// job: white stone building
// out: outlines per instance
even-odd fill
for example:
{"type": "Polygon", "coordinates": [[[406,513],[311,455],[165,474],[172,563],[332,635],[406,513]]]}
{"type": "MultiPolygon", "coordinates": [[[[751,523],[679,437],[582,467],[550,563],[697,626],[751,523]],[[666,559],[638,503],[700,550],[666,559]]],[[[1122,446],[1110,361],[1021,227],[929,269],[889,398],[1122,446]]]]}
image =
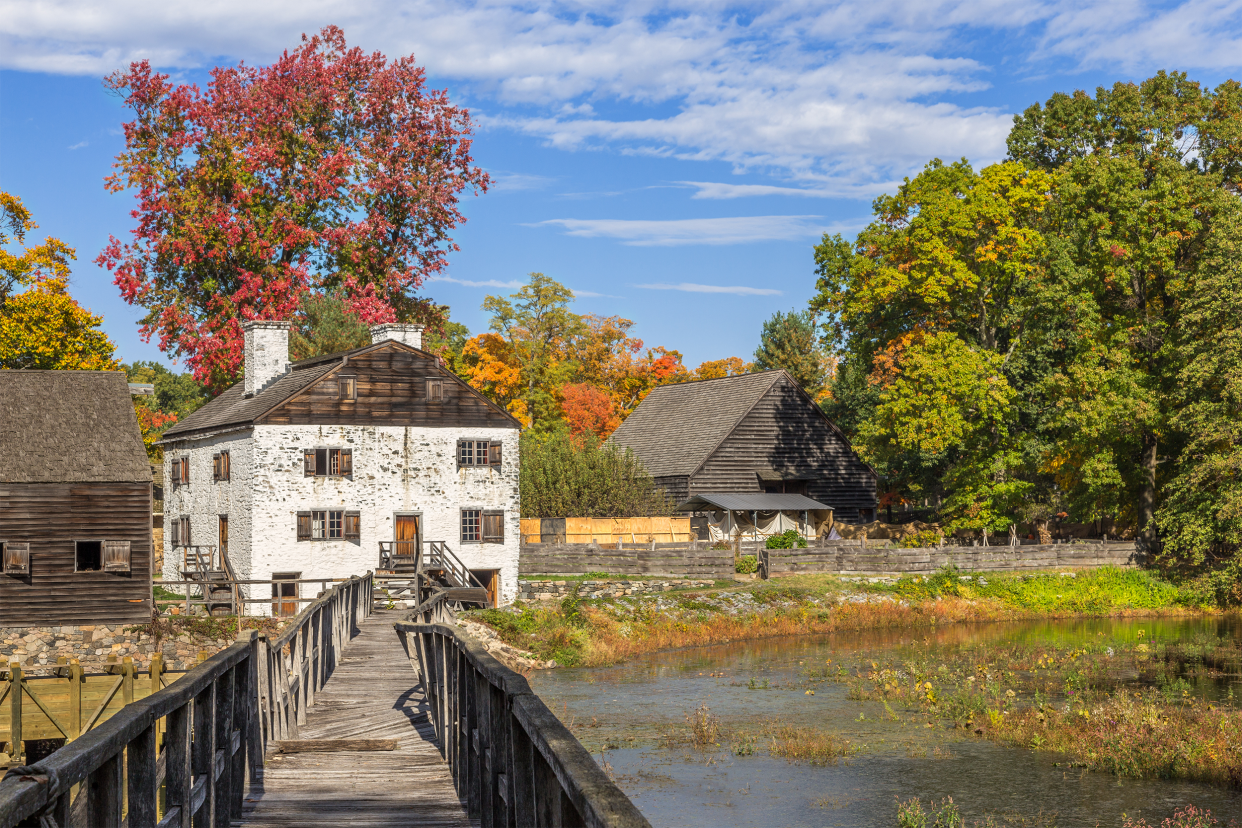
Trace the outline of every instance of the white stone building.
{"type": "MultiPolygon", "coordinates": [[[[442,367],[436,357],[421,350],[421,326],[383,324],[372,328],[372,346],[288,364],[288,322],[245,323],[245,379],[165,432],[164,579],[181,580],[191,545],[215,545],[225,551],[238,580],[341,578],[380,568],[381,542],[406,541],[399,549],[411,552],[411,543],[443,542],[489,589],[500,604],[516,597],[519,542],[519,422],[442,367]]],[[[275,602],[249,605],[251,615],[279,611],[275,602]]]]}

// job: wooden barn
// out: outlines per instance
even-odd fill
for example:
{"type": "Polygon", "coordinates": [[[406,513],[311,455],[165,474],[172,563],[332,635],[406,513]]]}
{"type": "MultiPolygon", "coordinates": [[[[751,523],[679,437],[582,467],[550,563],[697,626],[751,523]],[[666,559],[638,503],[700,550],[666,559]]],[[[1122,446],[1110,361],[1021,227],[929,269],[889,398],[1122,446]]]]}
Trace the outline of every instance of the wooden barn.
{"type": "Polygon", "coordinates": [[[121,372],[4,370],[0,374],[0,480],[0,626],[11,627],[149,622],[152,614],[152,478],[125,375],[121,372]]]}
{"type": "MultiPolygon", "coordinates": [[[[786,372],[780,370],[661,386],[653,390],[610,438],[615,445],[631,448],[666,493],[695,512],[717,507],[690,500],[708,494],[753,495],[799,495],[789,499],[791,511],[815,509],[804,502],[805,497],[832,509],[837,521],[866,522],[876,519],[876,473],[856,456],[844,435],[786,372]]],[[[773,509],[769,497],[759,509],[773,509]]]]}

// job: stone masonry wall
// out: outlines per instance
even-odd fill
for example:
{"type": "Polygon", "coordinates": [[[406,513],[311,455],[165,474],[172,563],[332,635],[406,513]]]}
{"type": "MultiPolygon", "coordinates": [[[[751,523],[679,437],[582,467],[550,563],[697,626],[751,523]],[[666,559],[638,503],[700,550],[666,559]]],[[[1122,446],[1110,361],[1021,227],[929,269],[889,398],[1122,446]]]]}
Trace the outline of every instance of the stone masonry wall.
{"type": "Polygon", "coordinates": [[[616,598],[634,595],[656,593],[678,589],[706,589],[714,586],[714,581],[693,579],[625,580],[598,580],[576,581],[519,579],[518,584],[518,600],[556,600],[572,594],[576,588],[580,597],[593,599],[602,598],[616,598]]]}
{"type": "MultiPolygon", "coordinates": [[[[76,657],[87,673],[102,673],[110,655],[118,661],[131,656],[140,670],[148,670],[154,647],[150,635],[124,631],[127,625],[97,625],[39,627],[14,627],[0,628],[0,662],[5,667],[16,660],[27,674],[48,675],[56,665],[58,656],[65,656],[66,661],[76,657]]],[[[185,633],[163,638],[161,648],[165,670],[187,670],[197,664],[199,652],[213,654],[232,644],[232,639],[222,640],[196,639],[185,633]]]]}

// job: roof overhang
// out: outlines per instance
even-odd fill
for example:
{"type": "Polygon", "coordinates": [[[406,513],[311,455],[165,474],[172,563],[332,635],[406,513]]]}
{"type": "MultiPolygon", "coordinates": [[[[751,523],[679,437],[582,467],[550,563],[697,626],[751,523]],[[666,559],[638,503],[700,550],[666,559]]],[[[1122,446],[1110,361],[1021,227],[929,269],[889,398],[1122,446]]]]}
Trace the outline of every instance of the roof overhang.
{"type": "Polygon", "coordinates": [[[688,512],[721,509],[728,511],[800,511],[829,510],[833,508],[803,495],[790,493],[751,493],[707,493],[699,494],[680,504],[675,509],[680,512],[688,512]]]}

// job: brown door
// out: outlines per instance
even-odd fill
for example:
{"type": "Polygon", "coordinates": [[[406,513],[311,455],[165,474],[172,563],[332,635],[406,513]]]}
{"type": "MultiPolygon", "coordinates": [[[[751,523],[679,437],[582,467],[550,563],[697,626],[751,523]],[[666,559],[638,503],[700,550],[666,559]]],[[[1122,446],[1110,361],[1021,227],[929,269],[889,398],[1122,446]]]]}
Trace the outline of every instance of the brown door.
{"type": "Polygon", "coordinates": [[[228,515],[219,515],[219,551],[221,558],[222,568],[223,562],[228,557],[229,532],[228,515]]]}
{"type": "MultiPolygon", "coordinates": [[[[272,615],[280,617],[296,616],[299,611],[299,585],[295,583],[272,583],[272,615]]],[[[288,580],[296,580],[300,578],[301,572],[277,572],[272,575],[273,581],[288,580]]]]}
{"type": "Polygon", "coordinates": [[[395,534],[394,557],[412,563],[419,549],[420,538],[420,515],[396,515],[395,520],[395,534]]]}

